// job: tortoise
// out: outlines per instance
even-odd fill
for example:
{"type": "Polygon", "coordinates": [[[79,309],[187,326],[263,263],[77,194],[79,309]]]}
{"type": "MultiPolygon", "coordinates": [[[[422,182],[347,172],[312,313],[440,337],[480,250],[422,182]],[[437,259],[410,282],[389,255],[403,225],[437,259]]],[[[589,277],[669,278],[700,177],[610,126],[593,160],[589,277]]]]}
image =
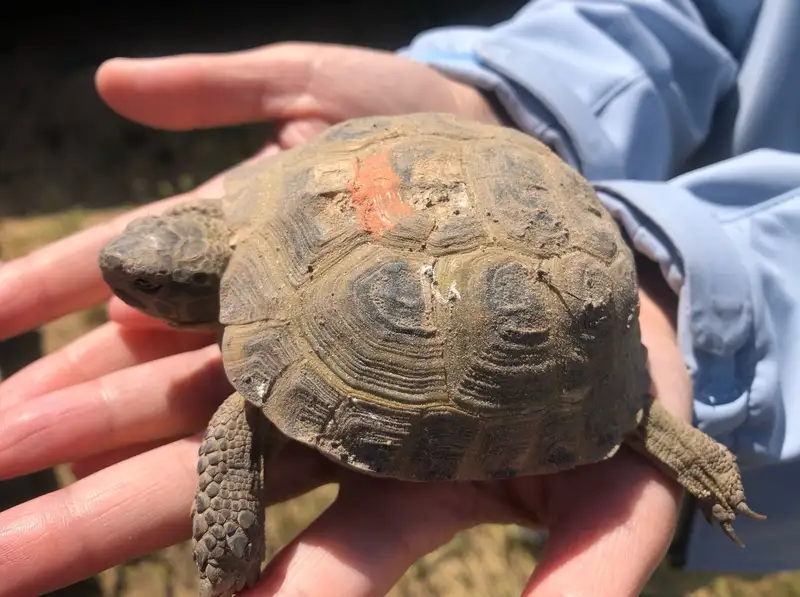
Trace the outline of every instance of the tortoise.
{"type": "Polygon", "coordinates": [[[494,479],[553,473],[612,457],[624,442],[669,474],[694,495],[707,519],[741,544],[731,525],[737,513],[762,519],[747,506],[736,459],[721,443],[668,413],[651,394],[638,318],[637,280],[633,253],[589,183],[540,141],[511,128],[468,121],[447,114],[423,113],[398,116],[358,118],[333,126],[306,144],[229,172],[224,199],[202,199],[133,222],[101,251],[100,264],[105,281],[124,302],[182,329],[218,329],[225,371],[235,391],[212,416],[199,451],[197,494],[191,509],[195,555],[203,596],[226,597],[256,582],[265,556],[263,474],[286,441],[301,442],[344,466],[372,475],[421,482],[494,479]]]}

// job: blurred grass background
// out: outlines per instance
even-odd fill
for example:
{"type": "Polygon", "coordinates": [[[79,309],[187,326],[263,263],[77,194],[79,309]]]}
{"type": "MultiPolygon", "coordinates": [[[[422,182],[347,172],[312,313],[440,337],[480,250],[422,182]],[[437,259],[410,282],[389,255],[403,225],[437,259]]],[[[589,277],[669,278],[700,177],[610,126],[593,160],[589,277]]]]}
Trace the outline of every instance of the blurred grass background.
{"type": "MultiPolygon", "coordinates": [[[[0,105],[0,260],[12,259],[134,206],[186,190],[256,151],[269,135],[269,123],[207,131],[171,132],[153,131],[122,120],[103,106],[93,89],[93,71],[103,59],[117,55],[152,55],[196,51],[228,51],[286,39],[330,41],[391,49],[405,44],[415,33],[441,24],[490,22],[509,17],[524,1],[465,2],[416,0],[389,5],[361,0],[347,3],[307,2],[276,6],[227,2],[225,11],[207,12],[181,2],[158,6],[139,2],[136,13],[77,3],[59,5],[41,14],[41,7],[0,6],[0,68],[4,74],[0,105]]],[[[535,562],[518,529],[487,525],[459,534],[447,545],[419,561],[392,590],[391,597],[518,596],[535,562]]],[[[186,597],[196,595],[195,572],[188,543],[179,544],[109,570],[85,582],[52,594],[56,597],[186,597]]],[[[44,326],[41,331],[0,344],[0,366],[6,376],[43,352],[55,350],[104,321],[103,307],[69,315],[44,326]]],[[[800,597],[800,573],[786,573],[750,581],[725,576],[691,593],[692,597],[800,597]]],[[[272,508],[270,545],[274,550],[289,541],[333,500],[335,487],[324,487],[304,497],[272,508]]],[[[71,482],[69,469],[60,467],[13,482],[0,483],[0,510],[71,482]]]]}

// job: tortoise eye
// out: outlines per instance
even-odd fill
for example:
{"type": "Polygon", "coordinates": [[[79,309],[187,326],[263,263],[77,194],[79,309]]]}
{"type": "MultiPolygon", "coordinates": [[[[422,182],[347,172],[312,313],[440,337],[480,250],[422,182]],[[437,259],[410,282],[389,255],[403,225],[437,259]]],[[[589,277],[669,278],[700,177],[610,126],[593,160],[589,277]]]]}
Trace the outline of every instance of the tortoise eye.
{"type": "Polygon", "coordinates": [[[135,288],[140,291],[150,294],[157,292],[161,287],[161,286],[150,281],[142,278],[137,278],[133,283],[135,288]]]}

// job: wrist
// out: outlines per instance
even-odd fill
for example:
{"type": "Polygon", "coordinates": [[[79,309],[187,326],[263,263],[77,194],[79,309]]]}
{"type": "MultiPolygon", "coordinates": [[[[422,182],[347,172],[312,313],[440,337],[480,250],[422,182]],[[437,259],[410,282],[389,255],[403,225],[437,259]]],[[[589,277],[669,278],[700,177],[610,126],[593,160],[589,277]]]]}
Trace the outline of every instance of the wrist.
{"type": "Polygon", "coordinates": [[[461,116],[482,123],[497,125],[507,125],[508,119],[503,117],[503,111],[491,95],[474,86],[451,79],[448,79],[451,85],[456,112],[461,116]]]}
{"type": "Polygon", "coordinates": [[[678,297],[666,282],[657,263],[637,253],[635,259],[640,298],[642,302],[642,310],[647,312],[649,317],[656,317],[666,333],[668,329],[672,336],[677,336],[677,319],[678,297]]]}
{"type": "Polygon", "coordinates": [[[652,382],[652,390],[660,402],[674,415],[686,421],[691,421],[693,408],[692,399],[692,386],[684,358],[678,346],[677,333],[677,313],[678,299],[674,292],[669,288],[655,263],[637,254],[636,258],[640,305],[640,313],[639,318],[643,344],[648,348],[648,367],[652,382]]]}

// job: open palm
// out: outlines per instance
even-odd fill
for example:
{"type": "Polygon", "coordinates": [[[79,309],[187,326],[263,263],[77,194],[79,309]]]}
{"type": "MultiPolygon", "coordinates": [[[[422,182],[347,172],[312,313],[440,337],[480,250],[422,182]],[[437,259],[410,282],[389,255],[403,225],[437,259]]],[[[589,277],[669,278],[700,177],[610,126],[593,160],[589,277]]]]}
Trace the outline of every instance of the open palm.
{"type": "MultiPolygon", "coordinates": [[[[38,594],[72,582],[130,558],[188,538],[199,433],[230,390],[213,336],[175,331],[132,310],[115,299],[110,302],[111,321],[59,351],[38,361],[0,385],[0,479],[70,462],[81,481],[0,514],[0,596],[38,594]]],[[[548,527],[552,535],[545,556],[525,589],[525,595],[637,595],[665,552],[676,520],[679,489],[642,459],[624,450],[607,462],[556,475],[487,483],[415,484],[369,478],[337,467],[307,448],[292,443],[273,467],[269,479],[269,496],[280,501],[334,480],[341,486],[335,503],[271,563],[253,595],[383,596],[415,560],[449,540],[458,531],[486,521],[548,527]]],[[[219,56],[190,56],[141,61],[114,60],[98,71],[98,90],[111,107],[130,119],[160,128],[185,129],[273,119],[279,124],[276,144],[269,144],[262,154],[300,143],[333,123],[356,116],[440,110],[490,122],[495,118],[480,93],[417,63],[387,53],[334,46],[287,44],[219,56]]],[[[132,218],[196,196],[220,196],[220,176],[190,194],[160,202],[54,244],[0,268],[0,336],[9,336],[110,297],[96,264],[98,250],[132,218]]],[[[675,341],[674,326],[658,292],[642,292],[642,330],[657,396],[676,414],[689,418],[690,387],[675,341]]]]}

